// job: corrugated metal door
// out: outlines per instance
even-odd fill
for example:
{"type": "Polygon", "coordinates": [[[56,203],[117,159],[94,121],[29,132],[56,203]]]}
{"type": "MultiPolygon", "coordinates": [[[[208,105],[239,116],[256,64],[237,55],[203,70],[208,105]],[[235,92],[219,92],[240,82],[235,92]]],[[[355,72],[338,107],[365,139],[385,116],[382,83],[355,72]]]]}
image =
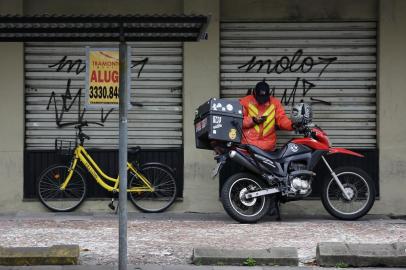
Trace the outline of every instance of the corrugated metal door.
{"type": "MultiPolygon", "coordinates": [[[[84,120],[103,122],[104,127],[90,126],[85,131],[92,139],[85,144],[90,147],[113,149],[118,148],[118,108],[112,111],[96,109],[83,110],[84,98],[85,46],[98,47],[114,47],[114,44],[100,43],[25,43],[25,88],[26,149],[30,150],[41,149],[53,149],[55,137],[73,139],[76,130],[72,127],[57,128],[57,118],[61,124],[72,121],[76,121],[84,113],[84,120]]],[[[182,43],[130,43],[132,60],[131,89],[131,100],[142,103],[144,107],[134,107],[129,110],[129,118],[128,137],[130,146],[140,145],[144,148],[182,148],[182,96],[183,74],[183,50],[182,43]]]]}
{"type": "MultiPolygon", "coordinates": [[[[376,22],[343,22],[279,23],[223,22],[221,26],[221,96],[227,98],[244,96],[249,88],[254,87],[257,82],[265,78],[274,90],[275,96],[279,98],[285,106],[286,113],[290,112],[292,103],[301,101],[320,100],[331,102],[331,106],[320,103],[314,104],[314,122],[326,130],[335,146],[354,148],[376,148],[376,22]]],[[[286,132],[279,132],[279,145],[295,135],[286,132]]]]}

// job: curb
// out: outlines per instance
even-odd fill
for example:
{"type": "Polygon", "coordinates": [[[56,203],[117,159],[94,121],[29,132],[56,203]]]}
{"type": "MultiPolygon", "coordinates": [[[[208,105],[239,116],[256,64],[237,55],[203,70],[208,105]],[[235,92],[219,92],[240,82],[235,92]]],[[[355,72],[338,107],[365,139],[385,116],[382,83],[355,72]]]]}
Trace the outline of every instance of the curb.
{"type": "Polygon", "coordinates": [[[78,264],[80,251],[78,245],[54,245],[50,247],[13,247],[5,248],[0,246],[0,265],[12,266],[33,265],[73,265],[78,264]]]}
{"type": "Polygon", "coordinates": [[[195,248],[193,251],[192,262],[196,265],[267,265],[290,266],[298,266],[299,261],[297,249],[293,247],[273,247],[268,249],[254,250],[229,250],[223,249],[201,248],[195,248]]]}
{"type": "Polygon", "coordinates": [[[406,242],[401,242],[389,244],[350,244],[342,242],[321,242],[323,243],[318,243],[316,251],[316,260],[320,266],[336,267],[340,265],[345,266],[353,266],[357,267],[374,266],[399,267],[406,267],[406,242]]]}

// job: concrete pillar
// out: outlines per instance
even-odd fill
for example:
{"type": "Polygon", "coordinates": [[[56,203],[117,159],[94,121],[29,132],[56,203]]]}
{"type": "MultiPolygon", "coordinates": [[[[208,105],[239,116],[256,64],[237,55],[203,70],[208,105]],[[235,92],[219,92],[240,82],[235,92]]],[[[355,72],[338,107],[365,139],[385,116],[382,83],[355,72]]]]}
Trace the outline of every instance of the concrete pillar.
{"type": "MultiPolygon", "coordinates": [[[[11,209],[16,209],[21,206],[23,195],[23,161],[24,139],[24,76],[23,47],[23,43],[0,43],[0,57],[1,61],[0,70],[0,165],[0,186],[2,187],[0,191],[0,205],[8,210],[11,209]]],[[[22,10],[22,1],[10,1],[0,0],[0,12],[2,15],[9,14],[21,14],[22,10]]]]}
{"type": "Polygon", "coordinates": [[[406,186],[406,128],[405,121],[406,115],[405,111],[406,103],[406,80],[405,71],[406,55],[405,51],[406,45],[406,19],[405,15],[406,11],[406,1],[400,0],[381,0],[379,6],[379,27],[378,80],[379,86],[378,101],[378,115],[379,119],[378,134],[378,139],[380,154],[380,190],[381,198],[374,208],[374,212],[401,214],[406,214],[406,198],[405,194],[406,186]]]}
{"type": "Polygon", "coordinates": [[[184,14],[197,14],[212,15],[208,31],[208,40],[195,43],[184,43],[184,90],[183,94],[184,138],[184,198],[183,203],[177,205],[176,209],[190,211],[198,211],[211,212],[221,210],[221,205],[219,201],[218,185],[218,179],[212,180],[210,176],[212,169],[215,165],[212,152],[205,150],[199,150],[195,148],[194,126],[193,123],[196,108],[211,97],[219,97],[220,92],[219,69],[220,65],[219,60],[219,52],[220,48],[219,39],[219,0],[184,0],[184,14]]]}

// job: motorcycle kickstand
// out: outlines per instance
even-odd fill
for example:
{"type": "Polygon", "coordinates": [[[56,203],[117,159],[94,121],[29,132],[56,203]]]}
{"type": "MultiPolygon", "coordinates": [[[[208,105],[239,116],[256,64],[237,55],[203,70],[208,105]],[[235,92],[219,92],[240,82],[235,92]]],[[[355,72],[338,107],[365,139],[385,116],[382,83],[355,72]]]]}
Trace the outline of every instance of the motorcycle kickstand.
{"type": "Polygon", "coordinates": [[[275,201],[276,215],[276,221],[281,221],[280,208],[280,201],[278,200],[275,201]]]}

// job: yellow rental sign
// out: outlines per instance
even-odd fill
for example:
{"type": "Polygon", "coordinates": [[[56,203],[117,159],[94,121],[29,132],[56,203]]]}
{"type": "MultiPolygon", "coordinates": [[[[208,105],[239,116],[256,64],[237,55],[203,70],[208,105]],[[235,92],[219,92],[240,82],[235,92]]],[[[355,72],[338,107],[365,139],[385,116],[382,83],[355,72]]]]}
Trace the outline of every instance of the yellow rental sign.
{"type": "Polygon", "coordinates": [[[119,53],[118,49],[112,48],[94,49],[96,48],[87,48],[86,53],[87,57],[86,66],[86,107],[117,107],[119,103],[119,53]]]}

